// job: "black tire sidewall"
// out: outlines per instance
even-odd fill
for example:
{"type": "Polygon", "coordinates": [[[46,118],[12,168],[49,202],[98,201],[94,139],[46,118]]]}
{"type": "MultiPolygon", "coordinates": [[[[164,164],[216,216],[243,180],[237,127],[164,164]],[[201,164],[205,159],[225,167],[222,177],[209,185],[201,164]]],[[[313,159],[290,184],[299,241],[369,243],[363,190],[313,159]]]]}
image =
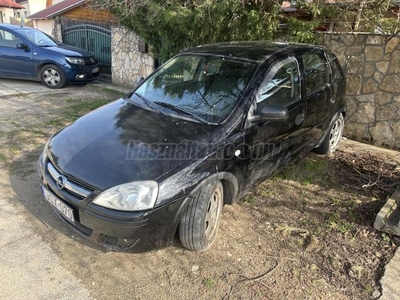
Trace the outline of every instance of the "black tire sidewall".
{"type": "Polygon", "coordinates": [[[201,251],[207,250],[212,245],[216,238],[221,217],[221,214],[223,203],[221,203],[218,219],[216,221],[216,229],[211,236],[207,240],[205,229],[206,215],[210,198],[214,191],[218,188],[221,190],[221,195],[223,200],[223,187],[221,181],[215,181],[200,189],[196,194],[193,200],[190,201],[187,206],[179,227],[179,231],[180,239],[183,245],[190,250],[201,251]]]}

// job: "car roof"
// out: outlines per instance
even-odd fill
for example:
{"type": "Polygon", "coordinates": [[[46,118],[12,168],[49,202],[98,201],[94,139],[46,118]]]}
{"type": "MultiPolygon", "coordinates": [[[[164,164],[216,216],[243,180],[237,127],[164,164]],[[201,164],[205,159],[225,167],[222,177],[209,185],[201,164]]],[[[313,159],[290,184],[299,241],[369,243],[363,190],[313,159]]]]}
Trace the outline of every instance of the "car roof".
{"type": "Polygon", "coordinates": [[[19,26],[19,25],[6,24],[2,23],[4,24],[0,24],[0,29],[9,29],[15,31],[26,31],[37,30],[37,29],[30,27],[19,26]]]}
{"type": "Polygon", "coordinates": [[[227,42],[203,45],[183,51],[184,54],[193,53],[224,56],[260,62],[273,55],[276,55],[313,49],[325,50],[325,48],[321,46],[306,44],[282,42],[260,41],[250,41],[248,42],[227,42]]]}

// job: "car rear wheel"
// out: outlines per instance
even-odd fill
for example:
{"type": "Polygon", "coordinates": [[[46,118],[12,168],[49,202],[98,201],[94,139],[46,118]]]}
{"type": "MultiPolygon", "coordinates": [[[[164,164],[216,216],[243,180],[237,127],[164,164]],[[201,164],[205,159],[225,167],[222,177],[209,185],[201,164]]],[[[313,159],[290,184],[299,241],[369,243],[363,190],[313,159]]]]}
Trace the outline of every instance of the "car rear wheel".
{"type": "Polygon", "coordinates": [[[51,64],[43,67],[40,72],[40,77],[42,82],[46,87],[54,89],[58,89],[63,87],[66,83],[66,78],[63,72],[58,66],[51,64]]]}
{"type": "Polygon", "coordinates": [[[223,205],[223,187],[221,181],[216,181],[201,189],[190,202],[187,206],[179,226],[179,230],[180,240],[183,246],[191,250],[199,251],[203,251],[208,249],[216,239],[218,229],[223,205]]]}
{"type": "Polygon", "coordinates": [[[344,118],[342,114],[340,114],[340,115],[333,123],[329,129],[327,134],[322,143],[319,147],[316,148],[316,151],[320,153],[326,154],[330,154],[334,152],[337,148],[342,136],[344,125],[344,118]]]}

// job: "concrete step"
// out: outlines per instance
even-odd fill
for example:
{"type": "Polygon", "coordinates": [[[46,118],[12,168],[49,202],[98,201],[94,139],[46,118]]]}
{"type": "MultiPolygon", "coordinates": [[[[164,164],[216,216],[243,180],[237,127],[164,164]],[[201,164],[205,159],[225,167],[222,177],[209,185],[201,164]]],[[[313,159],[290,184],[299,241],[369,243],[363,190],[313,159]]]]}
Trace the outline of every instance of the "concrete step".
{"type": "Polygon", "coordinates": [[[386,203],[382,208],[378,214],[374,223],[374,228],[381,231],[395,235],[400,236],[400,191],[398,188],[394,194],[390,197],[386,203]]]}

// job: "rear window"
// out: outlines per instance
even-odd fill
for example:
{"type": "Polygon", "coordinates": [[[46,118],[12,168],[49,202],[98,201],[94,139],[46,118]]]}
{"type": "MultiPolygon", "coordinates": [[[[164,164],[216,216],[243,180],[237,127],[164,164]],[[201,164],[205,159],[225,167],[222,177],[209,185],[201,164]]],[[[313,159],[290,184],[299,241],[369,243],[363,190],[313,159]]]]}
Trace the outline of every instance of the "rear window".
{"type": "Polygon", "coordinates": [[[321,53],[316,53],[312,52],[310,53],[305,53],[302,57],[305,74],[306,88],[306,95],[308,96],[312,94],[328,83],[329,83],[329,67],[327,62],[325,58],[321,53]]]}
{"type": "Polygon", "coordinates": [[[339,81],[340,80],[344,78],[342,71],[337,58],[331,54],[328,54],[328,59],[330,63],[332,70],[332,77],[333,82],[339,81]]]}

